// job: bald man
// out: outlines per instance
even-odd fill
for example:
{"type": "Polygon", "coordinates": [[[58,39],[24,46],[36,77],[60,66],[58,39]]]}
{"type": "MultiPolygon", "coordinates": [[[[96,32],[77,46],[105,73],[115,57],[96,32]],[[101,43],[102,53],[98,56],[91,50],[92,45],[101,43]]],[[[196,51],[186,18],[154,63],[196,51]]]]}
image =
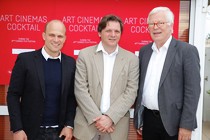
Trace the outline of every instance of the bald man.
{"type": "Polygon", "coordinates": [[[42,48],[36,51],[19,54],[15,63],[12,73],[9,86],[7,98],[8,108],[11,127],[11,131],[13,131],[13,140],[58,140],[63,139],[68,140],[72,139],[72,130],[74,122],[76,103],[74,93],[75,60],[61,52],[63,46],[66,39],[66,29],[64,24],[59,20],[53,20],[48,22],[42,35],[43,39],[45,42],[42,48]]]}

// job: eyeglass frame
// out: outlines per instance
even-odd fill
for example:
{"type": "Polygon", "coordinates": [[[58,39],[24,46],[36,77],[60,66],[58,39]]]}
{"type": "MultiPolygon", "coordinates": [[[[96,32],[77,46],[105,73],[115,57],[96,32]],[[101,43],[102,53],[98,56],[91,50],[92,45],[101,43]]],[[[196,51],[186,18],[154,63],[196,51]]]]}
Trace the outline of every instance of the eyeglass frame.
{"type": "Polygon", "coordinates": [[[170,22],[155,22],[153,23],[148,23],[148,27],[154,27],[156,24],[157,27],[161,27],[165,24],[170,22]]]}

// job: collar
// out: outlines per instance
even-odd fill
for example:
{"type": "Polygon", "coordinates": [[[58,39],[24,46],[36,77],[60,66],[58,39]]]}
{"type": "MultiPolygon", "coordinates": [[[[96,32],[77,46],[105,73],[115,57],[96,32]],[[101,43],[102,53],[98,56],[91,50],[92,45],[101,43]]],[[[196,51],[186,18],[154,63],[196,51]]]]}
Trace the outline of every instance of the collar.
{"type": "Polygon", "coordinates": [[[170,43],[172,39],[172,36],[170,36],[163,46],[158,50],[156,45],[157,44],[153,43],[152,48],[153,51],[159,51],[163,49],[168,50],[170,43]]]}
{"type": "Polygon", "coordinates": [[[104,53],[108,55],[113,55],[117,54],[119,49],[119,45],[118,44],[115,50],[115,51],[110,54],[107,53],[104,48],[101,41],[100,42],[98,45],[96,52],[102,51],[104,53]]]}
{"type": "Polygon", "coordinates": [[[45,50],[43,46],[41,52],[46,61],[49,59],[47,58],[54,59],[59,59],[61,63],[61,53],[60,51],[59,56],[55,57],[50,56],[45,50]]]}

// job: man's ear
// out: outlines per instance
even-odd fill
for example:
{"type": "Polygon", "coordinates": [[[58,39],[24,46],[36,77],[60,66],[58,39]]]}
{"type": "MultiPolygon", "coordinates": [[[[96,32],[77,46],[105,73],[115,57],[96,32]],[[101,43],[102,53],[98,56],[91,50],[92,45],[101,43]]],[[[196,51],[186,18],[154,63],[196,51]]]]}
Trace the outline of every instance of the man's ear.
{"type": "Polygon", "coordinates": [[[99,32],[98,31],[98,36],[101,37],[101,33],[99,32]]]}
{"type": "Polygon", "coordinates": [[[43,41],[44,39],[45,41],[45,35],[46,35],[44,31],[42,34],[43,41]]]}

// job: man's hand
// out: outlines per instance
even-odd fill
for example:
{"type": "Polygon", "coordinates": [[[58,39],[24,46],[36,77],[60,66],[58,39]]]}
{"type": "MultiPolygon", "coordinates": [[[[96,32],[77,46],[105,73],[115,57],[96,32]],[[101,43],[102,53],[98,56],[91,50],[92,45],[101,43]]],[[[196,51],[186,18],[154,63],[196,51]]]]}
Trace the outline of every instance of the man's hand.
{"type": "Polygon", "coordinates": [[[112,133],[114,130],[113,122],[112,121],[110,117],[105,115],[101,115],[103,116],[100,116],[94,119],[93,121],[95,122],[95,126],[99,131],[104,132],[112,133]]]}
{"type": "Polygon", "coordinates": [[[13,134],[13,140],[28,140],[27,137],[27,136],[23,130],[19,130],[21,131],[18,131],[14,133],[13,134]]]}
{"type": "Polygon", "coordinates": [[[59,136],[60,137],[65,136],[65,139],[63,140],[71,140],[73,135],[72,128],[66,127],[64,127],[61,132],[59,136]]]}
{"type": "Polygon", "coordinates": [[[140,135],[142,135],[142,133],[143,127],[139,127],[141,128],[137,129],[137,133],[140,135]]]}
{"type": "Polygon", "coordinates": [[[179,140],[191,140],[191,136],[192,132],[193,131],[189,130],[183,128],[179,128],[178,139],[179,140]]]}

